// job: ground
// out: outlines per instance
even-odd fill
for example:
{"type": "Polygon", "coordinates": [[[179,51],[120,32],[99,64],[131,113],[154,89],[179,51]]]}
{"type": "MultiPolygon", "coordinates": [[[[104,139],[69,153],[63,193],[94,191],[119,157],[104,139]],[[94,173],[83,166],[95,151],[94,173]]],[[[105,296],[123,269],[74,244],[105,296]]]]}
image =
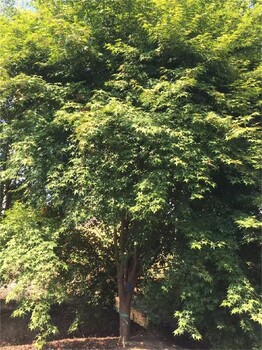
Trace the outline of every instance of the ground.
{"type": "MultiPolygon", "coordinates": [[[[114,337],[107,337],[99,338],[93,337],[95,338],[86,338],[64,339],[54,341],[50,342],[45,346],[44,350],[97,350],[124,349],[118,346],[118,338],[114,337]]],[[[157,339],[151,334],[142,333],[137,335],[133,337],[131,342],[125,346],[124,350],[177,350],[182,348],[171,344],[167,342],[161,341],[157,339]]],[[[13,345],[5,346],[1,347],[1,350],[35,350],[35,346],[28,344],[24,345],[13,345]]]]}
{"type": "MultiPolygon", "coordinates": [[[[5,288],[0,288],[0,350],[37,350],[32,343],[34,337],[34,333],[28,331],[27,325],[28,319],[12,318],[11,315],[15,305],[5,303],[4,299],[7,292],[5,288]]],[[[65,334],[62,333],[61,339],[51,341],[45,346],[44,350],[99,350],[124,349],[118,345],[118,338],[115,336],[103,336],[99,335],[91,337],[84,337],[66,338],[65,334]]],[[[182,348],[174,344],[170,341],[163,339],[158,334],[144,330],[140,326],[134,330],[130,343],[126,344],[125,350],[183,350],[182,348]]],[[[67,314],[63,312],[64,319],[59,317],[60,326],[64,325],[67,314]]]]}

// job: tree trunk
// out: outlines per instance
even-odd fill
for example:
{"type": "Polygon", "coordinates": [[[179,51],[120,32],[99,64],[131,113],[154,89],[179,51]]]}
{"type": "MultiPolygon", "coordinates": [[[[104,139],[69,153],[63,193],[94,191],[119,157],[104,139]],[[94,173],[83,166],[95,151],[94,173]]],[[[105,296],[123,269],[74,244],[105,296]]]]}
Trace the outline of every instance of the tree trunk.
{"type": "Polygon", "coordinates": [[[128,232],[128,225],[126,221],[122,219],[120,231],[119,233],[115,228],[114,234],[114,238],[115,256],[117,267],[117,282],[118,286],[119,308],[119,315],[120,325],[119,332],[120,334],[119,343],[124,347],[126,343],[130,338],[130,318],[131,304],[135,285],[137,281],[138,263],[138,256],[137,247],[135,244],[133,252],[130,251],[126,252],[126,244],[128,232]]]}
{"type": "Polygon", "coordinates": [[[131,269],[127,271],[125,264],[121,264],[119,269],[118,276],[118,286],[119,308],[119,315],[120,327],[119,332],[120,334],[119,343],[125,347],[125,343],[129,341],[130,337],[130,316],[131,306],[134,289],[137,279],[137,259],[135,254],[133,261],[133,265],[131,269]]]}
{"type": "Polygon", "coordinates": [[[119,324],[120,322],[119,329],[119,335],[120,333],[119,343],[125,346],[126,342],[128,342],[130,338],[130,317],[131,303],[133,291],[130,294],[126,295],[123,293],[119,293],[119,324]]]}

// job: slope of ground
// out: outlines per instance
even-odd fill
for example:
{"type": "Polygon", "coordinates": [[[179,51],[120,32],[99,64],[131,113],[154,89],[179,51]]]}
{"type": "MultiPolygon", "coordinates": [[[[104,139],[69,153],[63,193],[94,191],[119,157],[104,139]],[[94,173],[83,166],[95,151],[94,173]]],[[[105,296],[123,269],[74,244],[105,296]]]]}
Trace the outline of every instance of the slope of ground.
{"type": "MultiPolygon", "coordinates": [[[[28,330],[27,325],[29,318],[23,318],[25,319],[11,317],[12,312],[14,309],[14,303],[6,304],[4,299],[7,292],[6,288],[0,288],[0,350],[36,350],[33,344],[34,334],[28,330]]],[[[59,339],[51,341],[45,346],[45,350],[100,350],[123,349],[118,344],[118,337],[114,336],[115,335],[102,337],[101,335],[93,336],[85,336],[84,332],[82,337],[68,338],[66,337],[65,333],[60,334],[62,339],[59,339]]],[[[182,348],[174,344],[170,341],[164,340],[156,333],[152,332],[147,332],[138,326],[133,329],[134,335],[124,349],[129,350],[177,350],[182,348]]],[[[60,325],[63,329],[67,324],[66,313],[62,314],[66,317],[59,318],[60,325]]],[[[138,318],[136,314],[133,318],[138,318]]],[[[112,322],[114,322],[114,317],[112,317],[112,322]]],[[[113,334],[112,330],[109,331],[113,334]]]]}

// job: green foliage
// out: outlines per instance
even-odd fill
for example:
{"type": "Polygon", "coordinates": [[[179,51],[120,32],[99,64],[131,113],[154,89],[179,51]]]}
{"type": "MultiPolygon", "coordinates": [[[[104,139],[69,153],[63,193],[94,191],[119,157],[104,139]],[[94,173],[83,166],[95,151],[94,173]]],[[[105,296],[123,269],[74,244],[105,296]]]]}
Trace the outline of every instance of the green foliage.
{"type": "MultiPolygon", "coordinates": [[[[128,264],[137,255],[139,274],[152,276],[142,280],[145,301],[154,320],[174,316],[177,323],[175,335],[187,333],[197,340],[203,338],[216,348],[250,348],[258,344],[260,271],[259,244],[261,205],[258,197],[261,174],[259,126],[260,96],[260,22],[261,4],[246,0],[208,1],[196,0],[60,1],[33,1],[33,8],[12,11],[8,1],[0,19],[0,185],[0,258],[1,282],[16,282],[8,298],[21,301],[16,316],[31,312],[31,327],[39,330],[38,345],[57,330],[50,323],[50,306],[72,298],[81,304],[108,305],[114,302],[116,270],[115,232],[118,236],[124,221],[126,233],[125,247],[120,249],[120,261],[128,264]],[[149,302],[152,289],[156,291],[155,299],[166,311],[156,316],[155,305],[149,302]]],[[[78,316],[71,330],[79,323],[78,316]]]]}
{"type": "Polygon", "coordinates": [[[0,225],[0,244],[1,248],[0,253],[0,273],[2,283],[8,283],[11,281],[14,283],[8,296],[6,301],[15,300],[18,302],[19,308],[14,312],[14,316],[22,316],[28,312],[32,312],[29,328],[38,330],[40,334],[36,341],[40,346],[42,337],[45,338],[51,334],[55,334],[57,330],[54,326],[50,325],[50,317],[49,312],[51,304],[56,302],[60,303],[64,298],[63,286],[59,277],[60,273],[67,267],[58,258],[54,252],[57,242],[57,228],[54,220],[46,219],[39,215],[32,209],[26,208],[17,202],[2,221],[0,225]]]}

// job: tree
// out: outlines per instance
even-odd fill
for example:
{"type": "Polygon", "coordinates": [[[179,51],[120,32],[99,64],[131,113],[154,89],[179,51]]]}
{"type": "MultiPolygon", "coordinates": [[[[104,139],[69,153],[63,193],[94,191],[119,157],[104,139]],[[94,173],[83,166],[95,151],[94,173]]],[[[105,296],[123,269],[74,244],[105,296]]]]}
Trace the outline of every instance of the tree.
{"type": "MultiPolygon", "coordinates": [[[[117,285],[120,321],[120,342],[125,343],[130,337],[130,310],[134,289],[155,266],[160,267],[168,263],[171,269],[163,274],[166,291],[174,289],[174,283],[179,283],[174,312],[178,324],[175,334],[189,333],[195,339],[207,337],[213,338],[214,328],[219,329],[219,338],[226,330],[226,320],[232,312],[241,348],[256,342],[256,325],[258,321],[258,240],[255,231],[259,226],[259,147],[258,124],[259,76],[259,4],[251,6],[249,1],[149,1],[131,0],[127,1],[94,1],[34,2],[35,11],[20,11],[11,18],[2,16],[1,63],[3,71],[1,94],[1,185],[3,218],[1,222],[1,247],[0,255],[2,280],[16,280],[18,286],[8,298],[20,297],[22,311],[33,310],[31,325],[42,333],[39,343],[56,329],[48,327],[50,305],[76,295],[97,295],[96,302],[111,301],[115,287],[105,288],[113,278],[117,285]],[[25,264],[22,252],[33,248],[40,252],[39,269],[31,259],[26,263],[29,270],[22,268],[10,269],[10,262],[15,261],[17,266],[25,264]],[[48,260],[50,272],[47,284],[43,283],[41,265],[48,260]],[[21,243],[21,230],[26,231],[31,239],[21,243]],[[251,340],[243,341],[241,329],[249,334],[251,340]],[[103,289],[99,283],[101,275],[106,282],[103,289]],[[12,193],[14,197],[6,207],[7,197],[12,193]],[[250,248],[256,251],[256,256],[250,257],[250,248]],[[229,312],[221,312],[221,307],[228,308],[229,312]],[[50,242],[46,251],[44,242],[50,242]]],[[[224,346],[232,345],[228,339],[224,346]]]]}
{"type": "Polygon", "coordinates": [[[15,4],[15,0],[1,0],[0,5],[0,13],[3,13],[8,16],[13,14],[14,12],[15,4]]]}

